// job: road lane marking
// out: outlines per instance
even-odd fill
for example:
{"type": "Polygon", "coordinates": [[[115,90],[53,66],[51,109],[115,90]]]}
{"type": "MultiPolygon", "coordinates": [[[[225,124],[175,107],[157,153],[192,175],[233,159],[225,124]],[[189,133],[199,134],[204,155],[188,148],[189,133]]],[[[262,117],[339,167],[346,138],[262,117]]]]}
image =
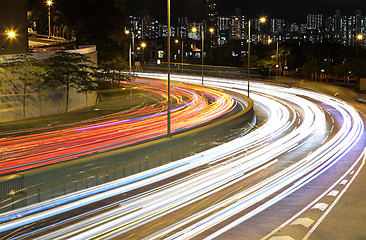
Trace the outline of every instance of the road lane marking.
{"type": "Polygon", "coordinates": [[[290,224],[291,225],[301,225],[307,228],[309,228],[315,221],[309,218],[297,218],[295,221],[290,224]]]}
{"type": "Polygon", "coordinates": [[[337,190],[332,190],[331,192],[326,195],[329,196],[333,196],[334,197],[338,195],[339,191],[337,190]]]}
{"type": "Polygon", "coordinates": [[[324,212],[329,205],[325,203],[318,203],[311,208],[312,209],[319,209],[319,210],[324,212]]]}
{"type": "Polygon", "coordinates": [[[289,236],[274,236],[276,237],[271,237],[270,240],[295,240],[295,239],[289,236]]]}

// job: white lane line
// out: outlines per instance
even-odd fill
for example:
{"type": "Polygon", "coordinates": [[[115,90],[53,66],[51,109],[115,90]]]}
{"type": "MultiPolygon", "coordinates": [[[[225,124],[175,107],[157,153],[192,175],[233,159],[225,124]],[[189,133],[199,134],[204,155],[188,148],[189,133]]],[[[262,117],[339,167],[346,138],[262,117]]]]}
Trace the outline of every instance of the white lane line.
{"type": "MultiPolygon", "coordinates": [[[[318,202],[327,194],[328,194],[339,184],[342,179],[346,177],[359,162],[362,158],[363,162],[358,170],[356,175],[354,175],[351,181],[352,182],[354,178],[358,175],[359,172],[362,168],[365,163],[366,159],[366,148],[363,153],[360,156],[349,169],[350,170],[346,171],[344,175],[340,177],[338,181],[337,181],[331,186],[322,194],[312,202],[309,204],[299,212],[268,234],[262,238],[260,240],[264,240],[268,239],[280,230],[293,221],[299,216],[306,211],[312,206],[318,202]]],[[[326,211],[323,216],[325,217],[331,210],[334,206],[335,204],[342,195],[343,194],[340,194],[330,207],[326,211]]],[[[319,220],[308,234],[306,239],[304,237],[304,240],[306,240],[310,235],[320,223],[319,220]]]]}
{"type": "Polygon", "coordinates": [[[362,162],[356,173],[345,187],[338,196],[333,202],[323,215],[321,217],[304,237],[303,240],[307,240],[309,237],[316,229],[324,219],[330,212],[338,202],[340,199],[348,189],[359,174],[361,170],[364,166],[365,165],[366,157],[365,153],[366,149],[365,149],[362,155],[356,162],[357,164],[361,157],[362,158],[363,158],[362,162]]]}
{"type": "Polygon", "coordinates": [[[295,240],[295,239],[289,236],[274,236],[276,237],[271,237],[270,240],[295,240]]]}

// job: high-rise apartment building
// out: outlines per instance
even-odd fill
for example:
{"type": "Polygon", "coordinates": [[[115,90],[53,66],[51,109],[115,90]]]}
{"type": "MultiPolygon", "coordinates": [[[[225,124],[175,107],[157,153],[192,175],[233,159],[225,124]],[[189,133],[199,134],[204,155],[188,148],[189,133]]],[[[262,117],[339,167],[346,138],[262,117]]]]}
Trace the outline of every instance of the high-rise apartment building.
{"type": "Polygon", "coordinates": [[[321,14],[308,14],[307,17],[307,28],[310,29],[317,30],[321,30],[323,26],[323,15],[321,14]]]}

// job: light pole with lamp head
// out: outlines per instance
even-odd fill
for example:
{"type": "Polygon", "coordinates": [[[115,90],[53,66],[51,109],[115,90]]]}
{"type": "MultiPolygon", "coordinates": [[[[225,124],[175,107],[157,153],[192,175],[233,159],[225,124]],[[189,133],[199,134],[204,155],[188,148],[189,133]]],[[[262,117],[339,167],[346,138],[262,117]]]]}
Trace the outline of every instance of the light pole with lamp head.
{"type": "Polygon", "coordinates": [[[125,34],[128,35],[131,33],[132,44],[132,47],[130,42],[129,44],[129,62],[130,78],[129,84],[130,92],[130,100],[132,100],[132,68],[134,57],[134,34],[131,30],[131,32],[129,30],[125,30],[125,34]]]}
{"type": "MultiPolygon", "coordinates": [[[[204,81],[204,46],[205,36],[205,32],[203,28],[201,31],[202,46],[201,53],[201,65],[202,81],[202,85],[205,83],[203,83],[204,81]]],[[[192,30],[193,33],[196,33],[198,31],[196,27],[193,27],[192,30]]],[[[209,31],[211,33],[215,32],[214,31],[214,28],[210,28],[209,31]]]]}
{"type": "Polygon", "coordinates": [[[356,39],[360,42],[361,48],[363,45],[364,35],[362,34],[358,34],[356,38],[358,38],[356,39]]]}
{"type": "Polygon", "coordinates": [[[54,3],[50,0],[47,1],[48,9],[48,33],[49,31],[48,37],[51,38],[51,5],[54,3]]]}
{"type": "Polygon", "coordinates": [[[171,110],[170,106],[171,102],[170,93],[170,59],[171,51],[170,53],[171,43],[171,18],[170,9],[171,3],[170,5],[170,0],[167,0],[167,9],[168,27],[168,47],[167,51],[168,57],[167,55],[168,61],[168,100],[167,119],[167,137],[171,138],[171,110]]]}
{"type": "MultiPolygon", "coordinates": [[[[184,42],[182,38],[181,43],[181,71],[183,75],[183,71],[184,57],[184,42]]],[[[175,41],[176,45],[177,43],[178,45],[179,41],[177,38],[175,41]]]]}
{"type": "MultiPolygon", "coordinates": [[[[247,68],[248,78],[248,86],[247,84],[248,90],[248,96],[249,98],[249,94],[250,88],[249,90],[250,82],[250,62],[251,46],[250,48],[251,40],[251,20],[249,17],[248,24],[248,65],[247,63],[248,69],[247,68]]],[[[264,23],[266,20],[266,18],[262,17],[259,19],[261,23],[264,23]]]]}
{"type": "MultiPolygon", "coordinates": [[[[278,55],[279,57],[279,44],[277,39],[276,43],[277,47],[276,48],[276,60],[275,64],[276,72],[276,81],[278,76],[278,75],[277,71],[279,66],[278,55]]],[[[270,44],[274,41],[272,39],[268,39],[268,44],[270,44]]]]}
{"type": "Polygon", "coordinates": [[[142,53],[142,63],[144,60],[145,55],[144,57],[145,49],[147,45],[145,42],[143,42],[141,43],[142,53]]]}

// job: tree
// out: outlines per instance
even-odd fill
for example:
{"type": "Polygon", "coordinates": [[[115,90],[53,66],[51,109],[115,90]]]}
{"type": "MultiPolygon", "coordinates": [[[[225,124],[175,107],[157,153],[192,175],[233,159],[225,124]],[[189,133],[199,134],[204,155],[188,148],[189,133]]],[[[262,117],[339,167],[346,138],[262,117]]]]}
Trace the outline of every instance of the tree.
{"type": "Polygon", "coordinates": [[[104,60],[99,64],[97,73],[98,78],[102,78],[107,79],[114,81],[117,80],[120,85],[120,82],[127,79],[126,75],[121,72],[125,71],[128,67],[125,61],[120,57],[115,57],[113,58],[108,60],[104,60]]]}
{"type": "Polygon", "coordinates": [[[85,93],[92,91],[96,89],[96,82],[93,77],[93,73],[94,69],[93,62],[89,60],[87,56],[81,54],[62,51],[60,51],[51,56],[48,62],[49,62],[46,85],[53,87],[58,87],[60,86],[65,87],[66,93],[66,104],[65,111],[68,112],[69,98],[70,89],[73,88],[85,93]]]}
{"type": "Polygon", "coordinates": [[[22,54],[14,56],[9,62],[8,67],[12,77],[21,81],[22,85],[23,92],[22,94],[23,98],[22,102],[23,108],[23,118],[25,118],[26,112],[26,104],[27,88],[30,87],[34,89],[39,89],[42,87],[44,80],[45,70],[44,66],[31,55],[29,54],[22,54]]]}

